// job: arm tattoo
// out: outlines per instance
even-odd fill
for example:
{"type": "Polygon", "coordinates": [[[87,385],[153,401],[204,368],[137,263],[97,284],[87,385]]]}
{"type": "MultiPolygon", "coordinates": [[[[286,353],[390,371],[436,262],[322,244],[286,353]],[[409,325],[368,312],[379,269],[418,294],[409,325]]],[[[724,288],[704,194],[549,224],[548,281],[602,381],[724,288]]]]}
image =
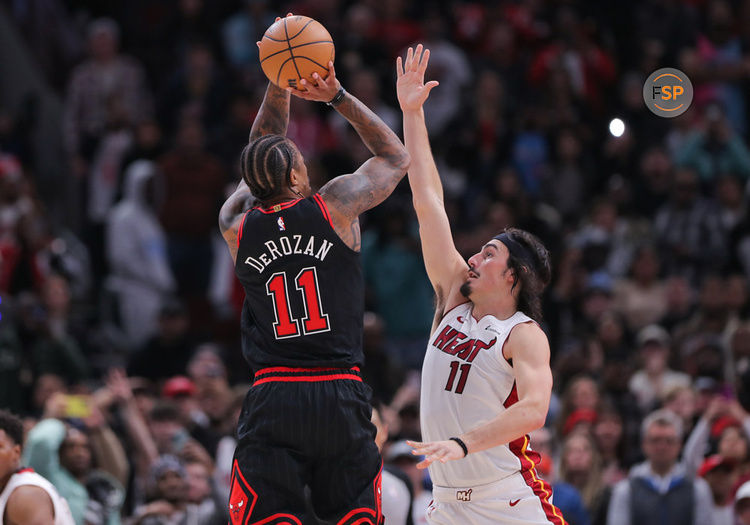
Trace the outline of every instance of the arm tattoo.
{"type": "Polygon", "coordinates": [[[287,91],[280,88],[269,82],[264,99],[251,129],[249,140],[251,142],[264,135],[271,134],[286,135],[289,118],[290,95],[287,91]]]}

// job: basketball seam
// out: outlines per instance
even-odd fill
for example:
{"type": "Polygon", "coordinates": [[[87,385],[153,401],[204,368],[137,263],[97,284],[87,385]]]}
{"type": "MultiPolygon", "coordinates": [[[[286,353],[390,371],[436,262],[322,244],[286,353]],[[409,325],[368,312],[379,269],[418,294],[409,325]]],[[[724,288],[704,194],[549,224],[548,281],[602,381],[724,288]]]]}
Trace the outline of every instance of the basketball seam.
{"type": "Polygon", "coordinates": [[[276,39],[267,35],[264,34],[263,38],[266,38],[273,41],[282,43],[286,41],[286,40],[281,39],[276,39]]]}
{"type": "MultiPolygon", "coordinates": [[[[287,32],[288,40],[290,41],[300,35],[306,28],[309,25],[315,20],[311,19],[296,33],[296,34],[290,37],[289,37],[287,32]]],[[[285,25],[286,27],[286,22],[285,25]]]]}
{"type": "Polygon", "coordinates": [[[295,57],[298,59],[304,59],[312,62],[318,66],[324,69],[327,69],[327,67],[312,59],[308,57],[304,56],[295,57]]]}
{"type": "MultiPolygon", "coordinates": [[[[285,18],[284,20],[285,33],[287,38],[287,44],[291,59],[297,74],[297,78],[303,78],[296,63],[295,59],[291,45],[289,41],[289,36],[287,22],[285,18]]],[[[280,76],[281,70],[279,70],[279,78],[280,76]]],[[[278,82],[278,76],[277,79],[278,82]]]]}
{"type": "MultiPolygon", "coordinates": [[[[325,40],[321,41],[317,41],[309,42],[292,46],[289,49],[296,49],[296,48],[315,44],[330,43],[332,44],[334,42],[331,40],[325,40]]],[[[262,63],[269,58],[270,58],[284,52],[289,51],[286,48],[268,55],[261,60],[261,64],[262,63]]]]}

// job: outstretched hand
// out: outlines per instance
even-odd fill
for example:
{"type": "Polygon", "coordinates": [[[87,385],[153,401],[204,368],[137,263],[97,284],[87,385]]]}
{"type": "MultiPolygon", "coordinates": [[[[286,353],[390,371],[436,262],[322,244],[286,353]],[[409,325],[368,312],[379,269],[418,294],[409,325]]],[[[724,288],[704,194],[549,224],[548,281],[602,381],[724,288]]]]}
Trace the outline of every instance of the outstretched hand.
{"type": "Polygon", "coordinates": [[[444,463],[450,460],[456,460],[464,457],[463,449],[454,440],[447,440],[443,441],[429,442],[425,443],[421,442],[407,441],[407,444],[414,448],[411,454],[418,455],[424,455],[425,457],[421,462],[416,465],[418,469],[423,469],[428,467],[432,462],[437,461],[444,463]]]}
{"type": "Polygon", "coordinates": [[[420,44],[416,46],[416,51],[409,47],[406,58],[403,62],[401,56],[397,57],[396,70],[397,68],[397,94],[400,106],[402,111],[419,110],[422,106],[427,98],[431,90],[440,83],[434,80],[424,83],[424,76],[429,61],[430,51],[420,44]]]}
{"type": "Polygon", "coordinates": [[[328,74],[324,80],[317,72],[312,74],[312,81],[305,79],[300,79],[300,85],[304,90],[288,87],[287,91],[302,99],[327,103],[333,99],[341,87],[340,83],[336,77],[333,62],[329,60],[328,67],[328,74]]]}

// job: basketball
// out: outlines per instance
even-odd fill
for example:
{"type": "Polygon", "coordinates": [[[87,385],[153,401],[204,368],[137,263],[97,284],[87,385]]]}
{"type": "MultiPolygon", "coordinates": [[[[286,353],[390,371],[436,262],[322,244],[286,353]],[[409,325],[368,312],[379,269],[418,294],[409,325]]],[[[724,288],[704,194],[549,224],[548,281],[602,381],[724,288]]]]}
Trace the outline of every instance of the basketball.
{"type": "Polygon", "coordinates": [[[331,36],[322,24],[311,18],[303,16],[292,16],[279,19],[267,29],[259,43],[259,56],[262,69],[271,82],[282,88],[290,87],[301,90],[299,82],[303,78],[311,82],[314,71],[325,79],[328,72],[328,62],[334,60],[335,50],[331,36]]]}

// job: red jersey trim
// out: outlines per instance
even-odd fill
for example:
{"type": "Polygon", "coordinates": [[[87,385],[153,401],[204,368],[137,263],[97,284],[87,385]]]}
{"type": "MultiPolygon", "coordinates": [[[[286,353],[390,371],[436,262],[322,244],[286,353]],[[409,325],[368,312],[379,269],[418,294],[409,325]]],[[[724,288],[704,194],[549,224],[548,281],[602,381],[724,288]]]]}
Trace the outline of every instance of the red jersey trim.
{"type": "Polygon", "coordinates": [[[520,460],[522,477],[526,483],[532,490],[539,500],[546,517],[551,524],[556,525],[568,525],[563,517],[562,512],[549,501],[552,495],[552,489],[546,482],[537,476],[536,469],[536,463],[534,459],[538,462],[539,456],[533,451],[531,456],[527,452],[529,441],[528,435],[526,435],[509,443],[510,449],[516,457],[520,460]]]}
{"type": "Polygon", "coordinates": [[[247,214],[252,210],[248,210],[243,214],[242,218],[238,231],[237,242],[237,246],[239,250],[240,241],[242,236],[244,224],[247,214]]]}
{"type": "Polygon", "coordinates": [[[322,197],[319,193],[314,194],[314,198],[320,208],[322,212],[324,217],[331,227],[333,229],[335,229],[329,212],[326,204],[322,197]]]}
{"type": "Polygon", "coordinates": [[[325,368],[321,367],[313,368],[285,367],[273,367],[260,369],[255,376],[270,373],[297,373],[320,372],[325,372],[338,370],[345,371],[353,370],[359,373],[360,368],[355,366],[349,369],[335,368],[325,368]]]}
{"type": "Polygon", "coordinates": [[[378,514],[372,508],[362,507],[353,510],[346,514],[336,525],[377,525],[375,519],[378,519],[378,514]],[[367,515],[372,515],[374,519],[370,519],[367,515]],[[359,518],[355,521],[350,521],[355,518],[359,518]]]}
{"type": "Polygon", "coordinates": [[[260,206],[253,208],[265,214],[270,214],[277,213],[283,210],[291,207],[295,205],[300,202],[303,198],[299,198],[292,201],[288,201],[283,203],[270,206],[271,207],[264,208],[260,206]]]}
{"type": "Polygon", "coordinates": [[[306,376],[273,376],[267,377],[254,381],[253,386],[271,382],[317,382],[348,379],[362,382],[361,377],[353,374],[334,374],[330,375],[306,376]]]}
{"type": "MultiPolygon", "coordinates": [[[[519,460],[521,465],[521,472],[523,479],[540,501],[543,510],[550,523],[554,525],[567,525],[560,510],[549,501],[552,495],[552,489],[546,482],[537,476],[536,465],[539,461],[539,457],[537,453],[532,451],[530,455],[527,450],[529,443],[529,438],[527,434],[512,441],[508,444],[511,451],[519,460]]],[[[514,382],[511,390],[503,405],[506,409],[518,402],[518,394],[516,382],[514,382]]]]}
{"type": "MultiPolygon", "coordinates": [[[[293,521],[294,525],[301,525],[301,521],[297,517],[290,514],[278,513],[253,523],[252,525],[263,525],[271,522],[276,520],[280,520],[283,518],[287,520],[290,519],[293,521]]],[[[277,523],[290,523],[287,521],[280,521],[277,523]]]]}

